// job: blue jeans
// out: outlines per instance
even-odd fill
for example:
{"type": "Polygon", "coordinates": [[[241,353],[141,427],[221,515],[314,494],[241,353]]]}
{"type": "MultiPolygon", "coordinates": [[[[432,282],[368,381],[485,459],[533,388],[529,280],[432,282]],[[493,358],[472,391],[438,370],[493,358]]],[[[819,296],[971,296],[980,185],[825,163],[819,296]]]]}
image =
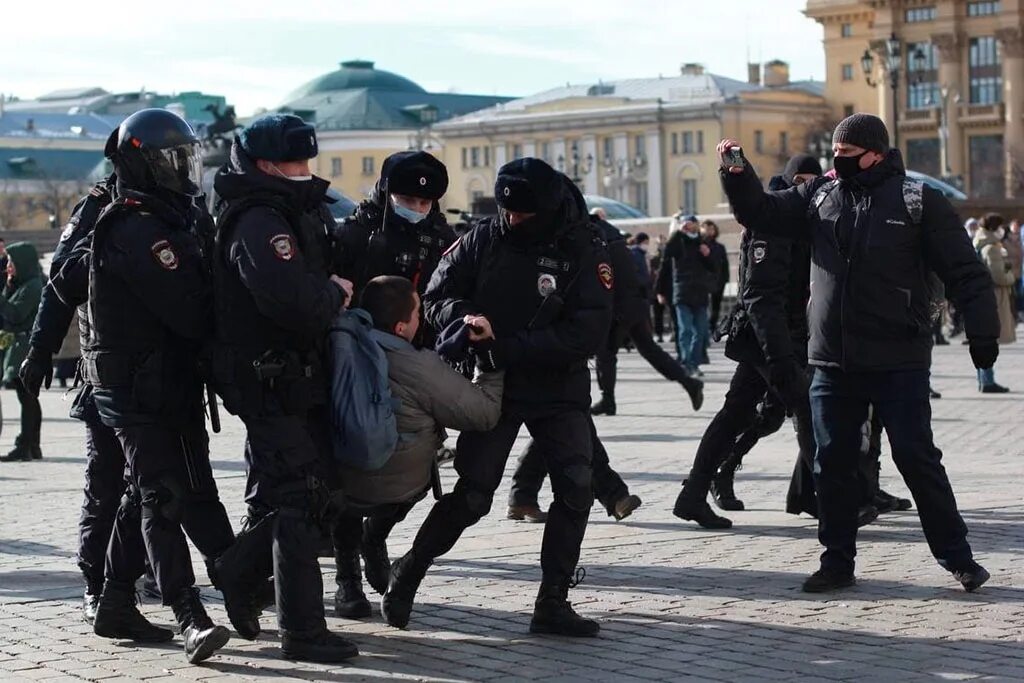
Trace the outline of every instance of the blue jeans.
{"type": "Polygon", "coordinates": [[[826,548],[821,557],[821,566],[844,572],[853,572],[856,550],[857,521],[861,490],[857,477],[861,443],[861,428],[867,417],[869,404],[874,407],[889,438],[893,459],[916,503],[923,530],[933,556],[947,569],[961,568],[973,557],[966,538],[967,528],[957,509],[955,498],[941,460],[942,454],[933,441],[929,395],[929,370],[878,372],[846,372],[829,368],[817,368],[810,391],[812,418],[817,447],[815,470],[819,507],[818,541],[826,548]]]}
{"type": "Polygon", "coordinates": [[[707,305],[699,306],[688,306],[684,304],[675,304],[677,326],[677,356],[680,363],[685,365],[691,372],[696,371],[710,334],[709,327],[708,309],[707,305]]]}
{"type": "Polygon", "coordinates": [[[980,387],[989,386],[995,384],[994,366],[993,368],[983,369],[977,370],[978,383],[980,387]]]}

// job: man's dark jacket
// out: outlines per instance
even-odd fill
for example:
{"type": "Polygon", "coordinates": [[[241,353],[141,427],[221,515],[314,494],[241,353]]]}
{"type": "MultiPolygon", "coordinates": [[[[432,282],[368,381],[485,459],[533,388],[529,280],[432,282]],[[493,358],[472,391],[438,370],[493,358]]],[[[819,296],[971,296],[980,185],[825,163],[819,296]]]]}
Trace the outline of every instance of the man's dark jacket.
{"type": "Polygon", "coordinates": [[[715,263],[710,254],[705,257],[699,249],[704,243],[699,234],[691,237],[679,229],[669,239],[665,247],[657,283],[657,291],[673,303],[691,307],[708,306],[711,289],[715,280],[715,263]]]}
{"type": "Polygon", "coordinates": [[[996,339],[1000,328],[990,276],[978,259],[951,204],[939,192],[924,186],[919,223],[913,219],[904,199],[905,172],[899,152],[892,149],[882,162],[845,182],[823,178],[783,191],[765,192],[749,164],[741,175],[721,171],[722,183],[738,222],[756,231],[809,240],[812,247],[809,362],[816,366],[836,367],[848,371],[885,371],[930,368],[932,339],[931,331],[929,271],[934,271],[945,284],[951,298],[963,312],[969,339],[996,339]]]}
{"type": "Polygon", "coordinates": [[[499,217],[481,221],[443,257],[430,282],[424,300],[427,321],[439,330],[468,314],[482,314],[490,320],[496,339],[493,351],[506,369],[504,404],[523,415],[556,413],[567,409],[587,410],[590,400],[590,376],[587,361],[607,339],[612,318],[614,277],[604,243],[590,222],[581,194],[566,180],[563,201],[551,224],[538,233],[509,226],[499,217]],[[565,301],[561,306],[540,306],[554,294],[565,301]]]}

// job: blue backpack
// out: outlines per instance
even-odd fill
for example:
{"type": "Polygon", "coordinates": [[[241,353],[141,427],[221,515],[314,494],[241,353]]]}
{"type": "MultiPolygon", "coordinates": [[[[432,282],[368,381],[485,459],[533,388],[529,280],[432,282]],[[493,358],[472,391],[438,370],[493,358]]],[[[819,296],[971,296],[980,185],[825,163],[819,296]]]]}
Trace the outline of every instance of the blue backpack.
{"type": "Polygon", "coordinates": [[[394,410],[395,404],[389,389],[387,359],[383,350],[371,336],[372,317],[363,309],[354,309],[340,314],[330,328],[331,374],[331,413],[333,452],[335,460],[342,465],[365,471],[375,470],[384,466],[394,452],[399,438],[394,410]]]}

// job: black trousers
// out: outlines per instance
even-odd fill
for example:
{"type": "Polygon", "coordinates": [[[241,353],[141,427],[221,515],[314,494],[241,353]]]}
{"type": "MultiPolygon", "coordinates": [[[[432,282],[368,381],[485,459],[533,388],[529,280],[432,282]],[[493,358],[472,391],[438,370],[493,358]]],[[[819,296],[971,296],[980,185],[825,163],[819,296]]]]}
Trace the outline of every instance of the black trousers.
{"type": "MultiPolygon", "coordinates": [[[[98,595],[104,585],[106,556],[122,499],[130,485],[123,449],[114,430],[95,419],[86,422],[86,461],[84,496],[79,523],[78,565],[82,572],[89,594],[98,595]]],[[[145,547],[142,539],[139,512],[136,499],[131,513],[136,528],[122,547],[127,565],[114,568],[114,573],[133,583],[142,572],[131,573],[145,561],[145,547]]]]}
{"type": "Polygon", "coordinates": [[[20,378],[15,380],[14,385],[17,397],[21,407],[20,427],[21,431],[15,442],[19,444],[38,446],[40,442],[41,422],[42,418],[40,404],[38,398],[26,390],[20,378]]]}
{"type": "Polygon", "coordinates": [[[338,516],[332,527],[332,537],[336,553],[349,552],[358,552],[364,540],[370,543],[377,543],[385,541],[394,527],[403,521],[418,501],[382,505],[365,515],[348,511],[338,516]]]}
{"type": "Polygon", "coordinates": [[[144,424],[115,428],[124,453],[137,503],[132,495],[123,497],[108,550],[107,567],[108,579],[123,583],[133,581],[141,571],[133,553],[133,534],[138,527],[135,510],[141,508],[141,532],[149,561],[166,605],[170,605],[182,590],[196,583],[185,537],[186,532],[206,561],[210,563],[233,543],[234,535],[224,507],[220,501],[209,458],[208,437],[202,421],[183,427],[155,424],[144,424]],[[117,575],[125,568],[131,568],[132,576],[117,575]]]}
{"type": "MultiPolygon", "coordinates": [[[[653,324],[654,334],[659,338],[663,337],[665,333],[665,319],[666,305],[659,303],[655,300],[651,305],[653,317],[653,324]]],[[[673,315],[669,307],[670,334],[673,326],[673,315]]]]}
{"type": "Polygon", "coordinates": [[[724,288],[712,292],[710,298],[709,324],[711,330],[714,331],[717,327],[720,316],[721,308],[724,295],[724,288]]]}
{"type": "MultiPolygon", "coordinates": [[[[706,495],[712,479],[732,452],[738,438],[757,417],[757,406],[769,389],[767,379],[767,369],[750,363],[740,362],[736,368],[722,407],[709,424],[701,440],[690,472],[688,486],[695,487],[706,495]]],[[[800,473],[811,473],[816,449],[810,416],[809,402],[805,396],[802,401],[791,399],[799,446],[799,453],[790,495],[787,500],[787,508],[791,507],[789,499],[794,498],[794,504],[811,506],[805,511],[815,510],[814,486],[800,473]]]]}
{"type": "MultiPolygon", "coordinates": [[[[513,477],[509,500],[509,506],[536,505],[540,489],[547,474],[547,461],[536,440],[532,439],[519,458],[513,477]]],[[[614,515],[615,504],[630,493],[628,487],[618,473],[611,467],[607,452],[599,438],[592,417],[588,416],[593,451],[592,464],[593,471],[592,478],[594,495],[606,509],[609,515],[614,515]]]]}
{"type": "Polygon", "coordinates": [[[304,416],[285,415],[277,416],[243,417],[247,432],[245,456],[249,469],[247,500],[251,508],[274,511],[270,532],[265,538],[272,539],[272,565],[261,569],[264,578],[272,571],[275,582],[278,622],[281,629],[299,637],[310,637],[326,629],[323,602],[323,582],[318,557],[322,537],[328,532],[328,491],[325,484],[326,460],[330,447],[330,435],[326,409],[318,406],[304,416]]]}
{"type": "MultiPolygon", "coordinates": [[[[650,320],[637,321],[629,330],[628,334],[639,354],[647,361],[649,365],[665,378],[675,382],[683,382],[688,376],[685,368],[661,348],[652,336],[650,320]]],[[[598,352],[595,357],[598,384],[603,396],[614,400],[617,375],[617,350],[605,344],[598,352]]]]}
{"type": "Polygon", "coordinates": [[[459,479],[453,491],[445,495],[435,504],[415,538],[412,553],[416,562],[428,564],[451,549],[465,529],[473,525],[489,512],[495,492],[500,484],[508,457],[521,427],[524,423],[543,455],[551,476],[554,499],[549,509],[541,550],[541,565],[544,584],[559,585],[567,583],[575,572],[593,498],[591,479],[592,447],[587,413],[583,410],[568,410],[541,416],[520,416],[507,409],[497,426],[489,432],[464,432],[460,434],[454,463],[459,479]]]}

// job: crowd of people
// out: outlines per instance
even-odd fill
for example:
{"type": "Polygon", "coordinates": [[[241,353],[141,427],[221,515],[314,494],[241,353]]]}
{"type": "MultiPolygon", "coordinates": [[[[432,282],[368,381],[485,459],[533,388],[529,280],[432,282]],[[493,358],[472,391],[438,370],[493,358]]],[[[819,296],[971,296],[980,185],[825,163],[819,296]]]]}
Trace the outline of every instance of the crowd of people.
{"type": "Polygon", "coordinates": [[[232,633],[208,617],[196,587],[188,541],[200,552],[238,637],[256,639],[263,609],[275,604],[283,658],[336,663],[358,655],[357,645],[327,629],[319,554],[329,545],[335,564],[334,614],[358,620],[372,613],[362,579],[379,594],[384,620],[398,629],[409,625],[420,584],[436,559],[453,549],[464,531],[488,514],[521,427],[532,436],[515,472],[507,516],[544,523],[540,582],[529,627],[532,633],[585,637],[599,634],[600,624],[575,612],[567,597],[585,575],[577,563],[595,497],[616,520],[630,516],[642,503],[612,466],[593,415],[615,415],[616,353],[631,345],[699,411],[704,403],[702,372],[711,338],[726,339],[726,355],[737,363],[724,403],[707,427],[673,509],[676,516],[713,529],[732,526],[708,505],[708,495],[724,510],[741,510],[732,479],[744,455],[792,416],[799,445],[786,510],[817,516],[822,565],[802,585],[810,593],[853,585],[857,528],[886,511],[911,507],[877,485],[882,429],[916,504],[932,556],[969,592],[987,582],[988,572],[975,561],[931,429],[929,372],[937,303],[948,299],[964,332],[982,389],[990,391],[999,346],[1012,333],[1020,290],[1020,225],[1006,231],[1017,240],[1016,266],[999,216],[985,216],[972,242],[944,196],[909,179],[880,119],[862,113],[847,118],[834,131],[835,169],[826,174],[814,158],[796,156],[766,190],[734,140],[720,142],[721,183],[743,231],[735,308],[721,316],[730,264],[715,224],[686,215],[652,255],[649,235],[625,236],[587,207],[576,184],[538,158],[517,159],[499,168],[493,192],[500,211],[456,237],[438,206],[449,185],[445,165],[426,152],[399,152],[386,159],[372,194],[339,226],[326,208],[328,183],[309,171],[318,150],[315,129],[294,115],[266,114],[241,130],[214,182],[213,216],[202,196],[199,142],[187,122],[167,110],[148,109],[129,116],[106,142],[115,173],[81,200],[53,256],[47,280],[30,245],[8,246],[8,282],[0,308],[11,341],[4,364],[23,406],[22,434],[8,461],[40,458],[38,391],[50,382],[56,358],[77,315],[82,357],[72,415],[85,423],[87,467],[77,558],[86,583],[82,614],[99,636],[159,643],[175,637],[139,612],[133,587],[149,567],[156,592],[176,616],[187,660],[200,663],[226,644],[232,633]],[[229,521],[212,472],[206,418],[217,433],[220,404],[244,423],[247,515],[237,531],[229,521]],[[408,552],[391,562],[388,535],[429,494],[435,499],[408,552]],[[458,479],[452,491],[442,490],[437,463],[452,456],[458,479]],[[661,347],[664,308],[673,311],[675,358],[661,347]],[[547,476],[554,496],[548,511],[539,510],[536,494],[547,476]],[[592,406],[589,359],[596,358],[601,399],[592,406]],[[460,431],[454,452],[444,447],[447,428],[460,431]]]}

